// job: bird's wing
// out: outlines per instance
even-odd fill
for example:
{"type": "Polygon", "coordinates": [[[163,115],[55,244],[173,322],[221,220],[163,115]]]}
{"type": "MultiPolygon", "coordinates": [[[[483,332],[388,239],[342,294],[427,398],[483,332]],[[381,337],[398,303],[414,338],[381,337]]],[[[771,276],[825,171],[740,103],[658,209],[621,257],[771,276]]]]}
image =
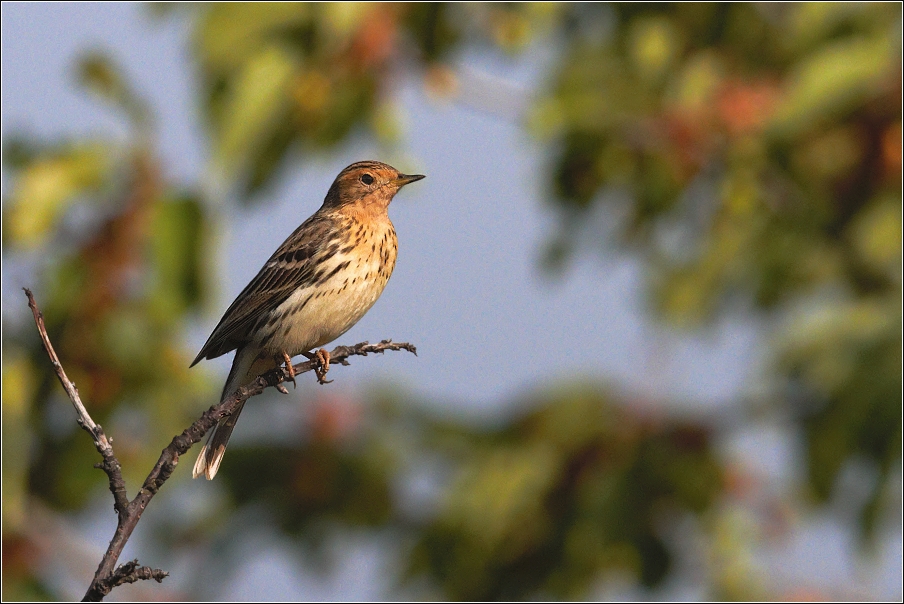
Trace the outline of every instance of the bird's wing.
{"type": "Polygon", "coordinates": [[[334,217],[317,212],[296,229],[268,260],[260,271],[231,304],[193,362],[192,366],[204,358],[211,359],[231,351],[249,341],[260,320],[285,301],[295,291],[306,284],[316,282],[321,276],[317,270],[325,259],[336,253],[346,236],[334,217]]]}

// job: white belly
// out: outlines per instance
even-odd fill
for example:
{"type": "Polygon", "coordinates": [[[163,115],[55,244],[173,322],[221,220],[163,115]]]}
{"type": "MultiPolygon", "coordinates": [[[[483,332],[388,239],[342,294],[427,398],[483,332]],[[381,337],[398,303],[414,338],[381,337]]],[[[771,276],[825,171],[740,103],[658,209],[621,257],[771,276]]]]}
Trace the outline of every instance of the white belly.
{"type": "Polygon", "coordinates": [[[385,284],[359,282],[350,284],[342,291],[343,283],[327,284],[331,287],[308,288],[297,291],[283,304],[290,305],[299,304],[307,299],[305,307],[281,325],[285,335],[284,344],[292,356],[325,345],[348,331],[373,305],[384,289],[385,284]]]}

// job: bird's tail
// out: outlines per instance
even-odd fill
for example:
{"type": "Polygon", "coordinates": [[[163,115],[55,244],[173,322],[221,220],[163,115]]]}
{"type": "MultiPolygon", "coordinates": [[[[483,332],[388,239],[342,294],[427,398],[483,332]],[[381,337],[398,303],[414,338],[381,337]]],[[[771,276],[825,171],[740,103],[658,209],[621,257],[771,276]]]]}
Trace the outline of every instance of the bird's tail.
{"type": "MultiPolygon", "coordinates": [[[[213,479],[217,472],[224,456],[226,447],[243,408],[244,401],[233,414],[220,420],[209,434],[207,441],[201,450],[193,468],[193,479],[203,475],[209,480],[213,479]]],[[[247,346],[237,350],[232,366],[221,396],[221,402],[241,386],[245,385],[253,379],[277,365],[273,359],[266,358],[262,359],[258,357],[259,352],[255,347],[247,346]]]]}

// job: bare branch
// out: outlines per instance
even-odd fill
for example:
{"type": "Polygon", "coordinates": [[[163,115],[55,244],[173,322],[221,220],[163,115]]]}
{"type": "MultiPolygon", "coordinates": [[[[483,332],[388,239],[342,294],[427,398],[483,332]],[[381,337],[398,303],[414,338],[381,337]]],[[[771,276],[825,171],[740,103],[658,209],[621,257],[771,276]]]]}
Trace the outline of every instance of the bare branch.
{"type": "MultiPolygon", "coordinates": [[[[267,372],[246,385],[239,388],[230,396],[210,408],[188,428],[174,438],[164,450],[133,500],[128,500],[120,465],[102,428],[93,421],[81,401],[75,385],[68,379],[49,339],[42,315],[30,290],[25,289],[42,341],[59,379],[76,410],[78,423],[90,434],[104,461],[95,465],[107,473],[118,519],[117,526],[107,550],[82,601],[100,601],[116,586],[141,580],[153,579],[159,582],[169,574],[165,571],[139,565],[137,559],[116,568],[117,561],[149,502],[172,474],[181,456],[203,437],[219,420],[232,414],[246,400],[261,393],[268,387],[276,387],[292,378],[286,368],[278,368],[267,372]]],[[[384,340],[374,345],[364,342],[351,346],[337,346],[330,354],[331,363],[348,366],[348,357],[391,351],[406,350],[416,355],[416,347],[408,343],[395,343],[390,340],[384,340]]],[[[319,366],[318,361],[312,360],[293,365],[295,375],[316,370],[319,366]]]]}
{"type": "Polygon", "coordinates": [[[103,596],[108,595],[113,588],[126,583],[134,583],[141,580],[154,580],[161,584],[163,579],[169,575],[169,573],[160,569],[155,569],[145,566],[139,566],[138,560],[136,559],[121,565],[120,565],[109,578],[98,581],[97,590],[103,596]]]}
{"type": "Polygon", "coordinates": [[[23,288],[28,299],[28,304],[31,310],[44,347],[50,359],[59,380],[76,410],[78,424],[91,435],[96,448],[103,458],[103,462],[94,466],[103,470],[108,475],[110,488],[114,498],[114,508],[120,517],[124,514],[128,503],[128,499],[120,465],[114,454],[112,446],[103,431],[102,427],[93,421],[82,402],[75,384],[68,378],[50,341],[42,314],[38,308],[32,293],[29,289],[23,288]]]}

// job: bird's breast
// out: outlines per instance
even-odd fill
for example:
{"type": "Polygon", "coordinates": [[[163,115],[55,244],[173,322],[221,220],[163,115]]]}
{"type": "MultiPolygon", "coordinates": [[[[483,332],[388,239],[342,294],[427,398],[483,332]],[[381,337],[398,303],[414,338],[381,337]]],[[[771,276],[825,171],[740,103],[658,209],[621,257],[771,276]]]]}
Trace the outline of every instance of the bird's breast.
{"type": "Polygon", "coordinates": [[[274,311],[273,327],[262,335],[261,347],[273,354],[279,354],[284,350],[293,356],[322,346],[341,336],[363,317],[382,293],[394,268],[397,254],[397,243],[395,231],[387,218],[385,225],[378,224],[367,227],[354,227],[349,229],[349,244],[340,251],[321,261],[314,274],[320,273],[320,277],[300,287],[274,311]]]}

